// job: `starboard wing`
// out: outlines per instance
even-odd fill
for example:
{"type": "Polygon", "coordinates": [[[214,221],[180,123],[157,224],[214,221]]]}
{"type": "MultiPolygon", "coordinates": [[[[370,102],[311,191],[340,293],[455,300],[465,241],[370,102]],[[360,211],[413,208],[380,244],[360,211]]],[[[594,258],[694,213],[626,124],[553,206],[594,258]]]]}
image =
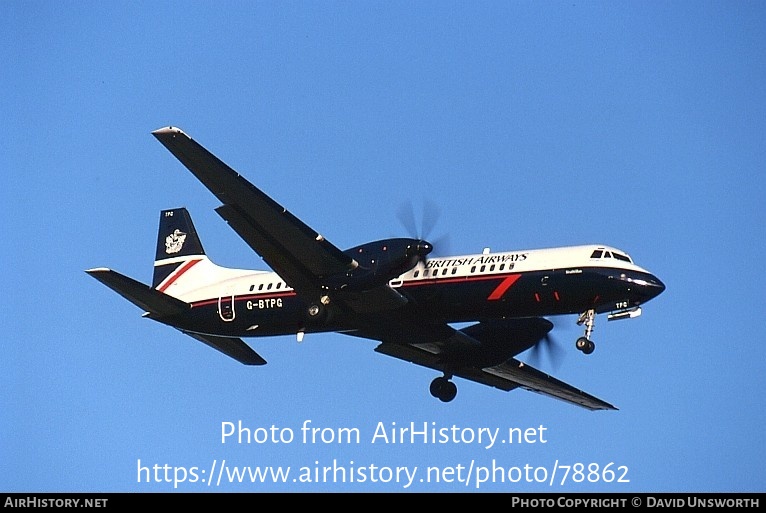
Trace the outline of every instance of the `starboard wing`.
{"type": "Polygon", "coordinates": [[[224,204],[216,210],[252,249],[293,288],[299,293],[318,295],[318,279],[354,269],[357,262],[268,196],[178,128],[166,127],[153,132],[154,136],[210,190],[224,204]]]}

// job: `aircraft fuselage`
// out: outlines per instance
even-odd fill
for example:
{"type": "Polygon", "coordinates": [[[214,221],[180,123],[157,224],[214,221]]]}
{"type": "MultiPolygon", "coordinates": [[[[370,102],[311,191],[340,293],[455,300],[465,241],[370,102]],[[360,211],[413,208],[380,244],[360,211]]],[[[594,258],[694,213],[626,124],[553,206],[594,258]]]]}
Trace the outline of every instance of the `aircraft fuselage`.
{"type": "MultiPolygon", "coordinates": [[[[547,316],[575,314],[591,309],[598,313],[627,311],[638,307],[663,291],[665,287],[658,278],[635,264],[622,252],[606,246],[581,246],[457,256],[430,259],[389,282],[390,286],[408,298],[416,311],[436,320],[449,323],[486,320],[490,318],[547,316]]],[[[177,298],[191,304],[191,310],[181,316],[161,321],[192,331],[239,337],[256,337],[351,329],[354,320],[338,315],[321,324],[308,322],[306,312],[309,304],[295,293],[276,273],[240,270],[229,270],[234,276],[202,289],[187,292],[177,298]]],[[[163,290],[172,295],[172,284],[163,290]]]]}

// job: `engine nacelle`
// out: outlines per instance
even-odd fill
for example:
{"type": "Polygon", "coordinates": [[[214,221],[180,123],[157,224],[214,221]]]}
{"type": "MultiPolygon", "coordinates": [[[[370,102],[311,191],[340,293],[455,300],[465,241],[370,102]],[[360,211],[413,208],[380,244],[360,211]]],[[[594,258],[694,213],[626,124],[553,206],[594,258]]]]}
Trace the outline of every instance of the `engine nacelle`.
{"type": "Polygon", "coordinates": [[[385,284],[411,269],[426,257],[433,249],[431,244],[424,240],[405,238],[393,238],[368,243],[343,251],[358,263],[357,267],[342,274],[326,277],[322,282],[323,286],[329,290],[358,291],[366,290],[385,284]]]}

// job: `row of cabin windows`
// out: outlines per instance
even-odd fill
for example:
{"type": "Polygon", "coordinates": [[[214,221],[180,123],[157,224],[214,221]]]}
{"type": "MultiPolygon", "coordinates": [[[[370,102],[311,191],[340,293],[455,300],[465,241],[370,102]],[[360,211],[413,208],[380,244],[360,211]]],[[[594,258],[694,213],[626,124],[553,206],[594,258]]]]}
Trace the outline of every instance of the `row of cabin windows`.
{"type": "MultiPolygon", "coordinates": [[[[496,264],[492,264],[488,266],[486,265],[481,265],[478,269],[479,272],[485,272],[489,266],[489,272],[493,272],[497,268],[496,264]]],[[[435,277],[439,275],[439,269],[427,269],[423,271],[423,277],[428,277],[430,271],[432,271],[431,276],[435,277]]],[[[447,275],[450,268],[443,268],[441,271],[441,275],[443,276],[447,275]]],[[[503,263],[498,266],[498,271],[504,271],[507,264],[503,263]]],[[[413,275],[414,279],[420,276],[420,270],[416,270],[413,275]]],[[[452,267],[450,274],[453,275],[457,273],[457,267],[452,267]]],[[[470,272],[473,273],[477,272],[477,266],[473,265],[471,268],[470,272]]],[[[510,269],[513,267],[509,267],[509,271],[510,269]]]]}
{"type": "MultiPolygon", "coordinates": [[[[493,272],[497,268],[499,272],[505,270],[506,264],[502,263],[497,267],[495,263],[490,265],[472,266],[470,271],[471,273],[480,272],[485,272],[489,266],[489,272],[493,272]]],[[[258,291],[268,290],[280,290],[284,284],[286,290],[288,287],[282,282],[277,282],[276,284],[272,283],[264,284],[262,283],[258,285],[258,291]]],[[[423,277],[428,277],[430,272],[432,277],[439,276],[439,269],[427,269],[423,271],[423,277]]],[[[451,268],[445,268],[441,269],[441,275],[444,276],[448,274],[455,275],[457,272],[457,267],[453,267],[451,268]]],[[[414,279],[420,276],[420,270],[416,270],[413,275],[414,279]]],[[[251,292],[255,290],[256,285],[251,285],[249,291],[251,292]]],[[[511,266],[509,270],[513,267],[511,266]]]]}
{"type": "MultiPolygon", "coordinates": [[[[285,289],[289,288],[283,282],[277,282],[276,284],[272,283],[264,284],[262,283],[258,285],[258,291],[269,290],[275,289],[276,290],[280,290],[284,286],[285,289]]],[[[254,291],[256,286],[252,284],[249,289],[250,292],[254,291]]]]}

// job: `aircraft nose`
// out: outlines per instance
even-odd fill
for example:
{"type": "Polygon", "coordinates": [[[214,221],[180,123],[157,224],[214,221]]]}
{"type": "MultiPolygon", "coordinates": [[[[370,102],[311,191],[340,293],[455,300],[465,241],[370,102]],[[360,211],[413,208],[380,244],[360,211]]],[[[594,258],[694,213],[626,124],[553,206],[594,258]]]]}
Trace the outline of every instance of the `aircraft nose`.
{"type": "Polygon", "coordinates": [[[653,298],[661,294],[666,288],[665,284],[658,278],[654,275],[650,274],[643,280],[645,287],[646,293],[652,298],[653,298]]]}
{"type": "Polygon", "coordinates": [[[635,273],[623,273],[620,278],[628,283],[629,288],[642,297],[642,301],[647,301],[661,294],[666,288],[665,284],[658,278],[654,275],[644,271],[635,273]]]}

